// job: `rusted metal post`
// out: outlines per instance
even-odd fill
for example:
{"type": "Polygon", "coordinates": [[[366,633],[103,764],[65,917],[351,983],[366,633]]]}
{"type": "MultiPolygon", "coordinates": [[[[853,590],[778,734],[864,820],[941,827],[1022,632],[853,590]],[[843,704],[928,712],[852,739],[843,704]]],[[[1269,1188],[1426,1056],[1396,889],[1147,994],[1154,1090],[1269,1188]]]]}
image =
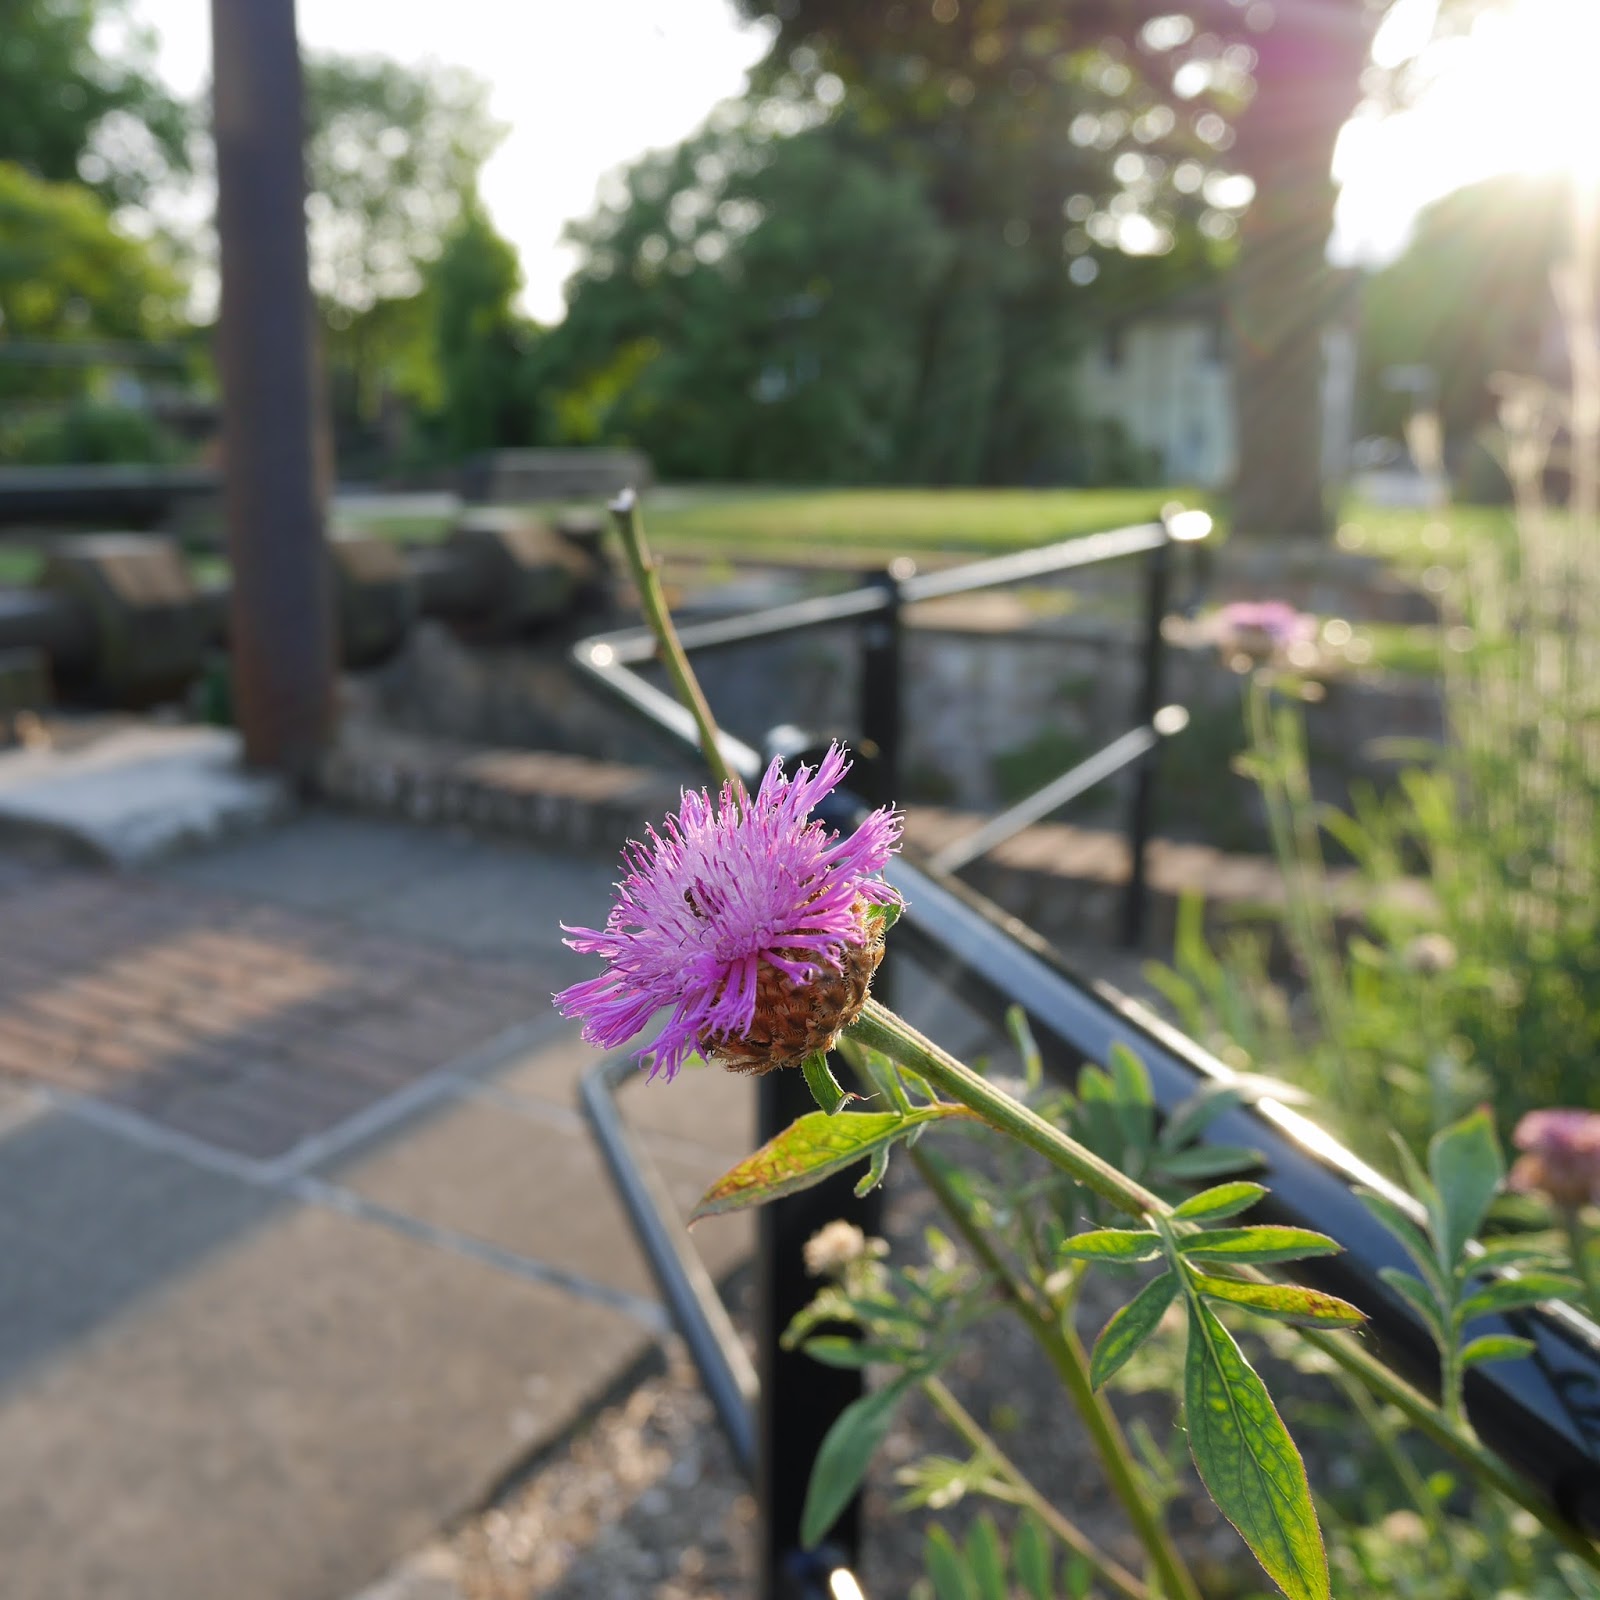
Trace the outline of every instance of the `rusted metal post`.
{"type": "Polygon", "coordinates": [[[225,511],[233,576],[231,624],[234,699],[248,762],[307,780],[332,727],[334,670],[331,587],[313,445],[315,372],[304,209],[302,85],[293,0],[212,0],[215,129],[222,284],[218,353],[221,376],[225,511]]]}

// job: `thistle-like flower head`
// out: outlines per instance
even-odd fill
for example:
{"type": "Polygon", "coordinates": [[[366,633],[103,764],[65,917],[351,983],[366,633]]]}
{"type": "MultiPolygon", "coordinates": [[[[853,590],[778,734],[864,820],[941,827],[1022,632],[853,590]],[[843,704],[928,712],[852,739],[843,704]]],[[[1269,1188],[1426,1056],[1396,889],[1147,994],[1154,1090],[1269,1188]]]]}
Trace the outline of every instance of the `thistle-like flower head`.
{"type": "Polygon", "coordinates": [[[616,1048],[639,1034],[658,1011],[671,1008],[664,1028],[637,1053],[650,1058],[650,1074],[673,1077],[687,1056],[699,1050],[738,1070],[761,1071],[796,1063],[814,1050],[827,1048],[864,1005],[867,984],[881,954],[882,932],[869,907],[898,904],[899,896],[876,877],[899,844],[900,818],[887,808],[874,812],[845,840],[809,816],[815,805],[838,785],[849,765],[836,744],[813,771],[803,765],[791,779],[775,759],[753,799],[724,788],[715,806],[707,792],[684,791],[679,811],[623,852],[628,871],[603,930],[564,926],[571,949],[603,958],[605,971],[554,996],[562,1015],[583,1019],[583,1038],[601,1048],[616,1048]]]}
{"type": "Polygon", "coordinates": [[[1550,1108],[1530,1112],[1521,1119],[1513,1135],[1513,1144],[1523,1153],[1513,1166],[1509,1184],[1517,1190],[1542,1193],[1563,1209],[1576,1209],[1587,1203],[1600,1203],[1600,1113],[1570,1108],[1550,1108]]]}

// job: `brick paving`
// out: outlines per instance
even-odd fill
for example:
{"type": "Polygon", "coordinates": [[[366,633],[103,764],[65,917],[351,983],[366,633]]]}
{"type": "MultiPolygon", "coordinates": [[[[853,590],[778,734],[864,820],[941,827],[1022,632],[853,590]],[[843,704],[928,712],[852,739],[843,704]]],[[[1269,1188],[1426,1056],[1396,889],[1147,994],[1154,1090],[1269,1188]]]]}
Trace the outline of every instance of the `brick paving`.
{"type": "Polygon", "coordinates": [[[291,1149],[548,1006],[548,994],[522,961],[467,956],[414,939],[387,937],[289,908],[167,881],[58,868],[8,872],[0,880],[0,1076],[102,1098],[236,1154],[271,1159],[291,1149]]]}

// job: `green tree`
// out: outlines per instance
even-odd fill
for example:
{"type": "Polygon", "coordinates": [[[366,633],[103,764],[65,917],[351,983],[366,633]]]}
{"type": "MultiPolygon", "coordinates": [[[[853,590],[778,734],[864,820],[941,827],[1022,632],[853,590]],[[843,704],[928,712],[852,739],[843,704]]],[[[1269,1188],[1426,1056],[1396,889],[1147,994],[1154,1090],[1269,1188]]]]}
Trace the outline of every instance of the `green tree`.
{"type": "Polygon", "coordinates": [[[891,171],[874,145],[847,126],[827,125],[776,136],[760,102],[722,107],[704,132],[676,149],[644,157],[627,175],[624,195],[574,232],[584,261],[569,290],[569,315],[547,339],[535,364],[566,436],[624,439],[647,449],[665,475],[879,482],[902,474],[903,439],[920,372],[922,322],[951,247],[913,173],[891,171]]]}
{"type": "MultiPolygon", "coordinates": [[[[985,0],[738,0],[742,11],[774,27],[774,45],[763,70],[768,81],[824,71],[872,114],[933,155],[944,213],[990,235],[1005,228],[997,202],[1030,226],[1039,214],[1015,211],[1018,190],[1057,203],[1078,196],[1096,243],[1156,241],[1135,216],[1176,238],[1168,219],[1183,215],[1164,181],[1181,179],[1181,192],[1222,195],[1230,179],[1247,178],[1254,197],[1245,215],[1231,292],[1239,469],[1232,522],[1244,534],[1310,535],[1327,527],[1320,468],[1320,343],[1338,291],[1325,259],[1333,215],[1332,156],[1339,131],[1361,98],[1372,36],[1391,0],[985,0]],[[1060,171],[1080,138],[1103,160],[1087,177],[1060,171]]],[[[972,364],[968,257],[961,256],[947,298],[963,363],[972,364]]],[[[1217,239],[1233,231],[1232,203],[1197,219],[1217,239]]],[[[1484,0],[1445,0],[1440,16],[1458,27],[1484,0]]],[[[971,367],[966,383],[989,381],[982,363],[971,367]]]]}
{"type": "Polygon", "coordinates": [[[312,54],[305,63],[308,205],[313,285],[333,326],[344,325],[380,300],[403,298],[418,292],[426,264],[436,258],[474,189],[482,166],[504,132],[487,114],[487,86],[473,75],[456,69],[407,66],[384,58],[312,54]]]}
{"type": "Polygon", "coordinates": [[[432,421],[448,454],[457,459],[474,451],[529,444],[534,432],[527,350],[536,329],[516,312],[513,303],[523,284],[516,249],[493,228],[475,195],[471,197],[437,260],[428,269],[427,280],[438,382],[438,406],[432,421]]]}
{"type": "Polygon", "coordinates": [[[503,132],[488,116],[486,84],[456,69],[408,66],[384,58],[312,54],[305,62],[307,205],[312,281],[321,317],[332,426],[341,459],[365,463],[389,455],[396,444],[389,426],[397,396],[425,409],[437,401],[439,380],[433,343],[435,315],[425,280],[475,188],[479,171],[503,132]]]}
{"type": "Polygon", "coordinates": [[[181,285],[153,247],[116,229],[104,202],[80,184],[43,181],[14,163],[0,161],[0,341],[74,342],[153,339],[176,331],[181,325],[181,285]]]}
{"type": "Polygon", "coordinates": [[[131,23],[124,0],[0,0],[0,161],[10,161],[37,177],[54,182],[84,181],[111,204],[137,202],[173,168],[185,167],[189,116],[155,76],[152,33],[131,23]],[[101,48],[107,33],[118,35],[115,52],[101,48]]]}

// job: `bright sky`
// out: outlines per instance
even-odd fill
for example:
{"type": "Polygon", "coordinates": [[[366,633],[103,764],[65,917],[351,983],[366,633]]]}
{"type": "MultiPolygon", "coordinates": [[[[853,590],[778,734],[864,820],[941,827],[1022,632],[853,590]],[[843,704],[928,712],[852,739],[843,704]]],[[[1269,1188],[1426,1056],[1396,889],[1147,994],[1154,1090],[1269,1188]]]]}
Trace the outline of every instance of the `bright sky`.
{"type": "MultiPolygon", "coordinates": [[[[511,130],[484,170],[482,191],[495,223],[519,248],[526,278],[525,308],[540,320],[556,320],[563,310],[561,286],[575,264],[558,243],[564,222],[591,211],[601,177],[646,150],[673,145],[693,131],[718,101],[742,92],[747,71],[765,52],[765,34],[738,22],[726,0],[441,0],[298,0],[298,26],[303,47],[349,53],[380,53],[407,63],[432,59],[468,69],[491,84],[491,113],[511,130]]],[[[210,70],[210,0],[133,0],[132,12],[160,32],[160,69],[177,90],[191,95],[203,87],[210,70]]]]}
{"type": "MultiPolygon", "coordinates": [[[[574,262],[558,242],[563,224],[592,210],[601,177],[646,150],[671,145],[689,134],[719,100],[737,94],[766,45],[762,31],[740,24],[729,0],[449,0],[440,5],[393,0],[299,0],[299,28],[305,47],[355,53],[376,51],[407,62],[433,59],[468,68],[490,82],[492,114],[512,129],[485,169],[482,192],[497,225],[518,246],[526,275],[526,309],[541,320],[555,320],[562,312],[561,287],[574,262]]],[[[1512,0],[1505,14],[1487,16],[1441,60],[1438,79],[1418,109],[1386,120],[1360,119],[1346,127],[1335,169],[1344,186],[1333,253],[1343,261],[1384,259],[1398,251],[1417,207],[1462,184],[1504,170],[1533,170],[1587,161],[1600,170],[1600,119],[1591,66],[1600,56],[1600,0],[1512,0]]],[[[209,72],[209,0],[134,0],[133,11],[161,33],[161,69],[181,93],[197,92],[209,72]]],[[[1389,65],[1410,55],[1426,37],[1438,0],[1399,0],[1376,44],[1375,55],[1389,65]]]]}

